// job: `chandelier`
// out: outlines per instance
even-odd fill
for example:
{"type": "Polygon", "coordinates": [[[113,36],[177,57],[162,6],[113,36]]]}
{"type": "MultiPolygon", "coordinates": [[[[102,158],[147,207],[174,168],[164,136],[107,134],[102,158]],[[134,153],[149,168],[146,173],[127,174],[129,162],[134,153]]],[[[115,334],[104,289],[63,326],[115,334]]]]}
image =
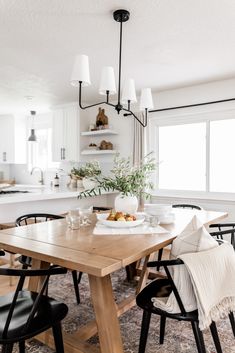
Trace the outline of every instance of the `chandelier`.
{"type": "Polygon", "coordinates": [[[87,109],[98,105],[105,104],[114,108],[119,115],[121,111],[131,114],[143,127],[147,127],[147,122],[148,110],[153,108],[153,104],[151,90],[150,88],[144,88],[141,90],[140,105],[140,111],[143,111],[144,117],[143,121],[139,118],[136,115],[131,109],[131,103],[137,103],[135,88],[135,84],[133,79],[128,79],[124,85],[121,98],[121,85],[122,63],[122,24],[129,20],[130,14],[127,10],[120,9],[113,12],[113,16],[114,20],[120,23],[119,59],[118,78],[118,99],[117,104],[110,103],[110,96],[116,94],[116,89],[114,71],[113,67],[109,66],[103,67],[101,75],[99,90],[99,94],[106,95],[106,100],[86,106],[82,106],[82,87],[90,85],[89,58],[85,55],[77,55],[75,61],[71,77],[71,84],[76,87],[79,87],[79,105],[81,109],[87,109]]]}

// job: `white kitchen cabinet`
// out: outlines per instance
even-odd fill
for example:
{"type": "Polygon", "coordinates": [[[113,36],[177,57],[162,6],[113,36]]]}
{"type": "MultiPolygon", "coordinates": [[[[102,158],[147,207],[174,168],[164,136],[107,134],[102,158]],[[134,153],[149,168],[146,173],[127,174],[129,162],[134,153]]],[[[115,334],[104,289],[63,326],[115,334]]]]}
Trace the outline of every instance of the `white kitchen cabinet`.
{"type": "Polygon", "coordinates": [[[0,163],[13,164],[13,163],[18,164],[22,164],[26,163],[26,122],[25,117],[21,116],[5,115],[0,117],[0,163]]]}
{"type": "Polygon", "coordinates": [[[69,105],[71,106],[59,107],[53,110],[53,116],[52,141],[52,157],[53,161],[57,162],[64,161],[79,161],[79,138],[80,134],[79,115],[78,109],[77,105],[69,105]]]}

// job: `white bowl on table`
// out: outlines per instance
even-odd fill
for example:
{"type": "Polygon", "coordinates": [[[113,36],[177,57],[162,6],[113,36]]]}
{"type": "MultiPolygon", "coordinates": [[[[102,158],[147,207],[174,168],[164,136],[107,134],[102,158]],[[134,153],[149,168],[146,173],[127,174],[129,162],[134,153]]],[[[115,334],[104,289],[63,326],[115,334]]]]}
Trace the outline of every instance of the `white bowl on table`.
{"type": "Polygon", "coordinates": [[[144,210],[148,215],[157,216],[164,216],[169,214],[172,213],[172,205],[168,204],[145,204],[144,206],[144,210]]]}
{"type": "Polygon", "coordinates": [[[107,213],[103,214],[99,213],[101,214],[96,214],[98,221],[99,221],[104,225],[113,228],[128,228],[135,227],[143,223],[145,219],[145,216],[142,214],[144,213],[135,214],[136,220],[134,221],[113,221],[107,220],[108,215],[107,213]]]}

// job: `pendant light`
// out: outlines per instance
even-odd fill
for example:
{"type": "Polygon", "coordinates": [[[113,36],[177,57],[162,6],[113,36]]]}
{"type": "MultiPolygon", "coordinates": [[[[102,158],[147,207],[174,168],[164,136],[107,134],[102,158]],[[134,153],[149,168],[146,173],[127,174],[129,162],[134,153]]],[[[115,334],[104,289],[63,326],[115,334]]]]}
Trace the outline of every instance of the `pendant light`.
{"type": "Polygon", "coordinates": [[[71,78],[71,85],[79,88],[79,105],[81,109],[87,109],[98,105],[105,104],[113,107],[119,115],[121,111],[131,114],[143,127],[147,127],[147,118],[149,109],[153,109],[153,102],[150,88],[145,88],[141,90],[140,106],[140,110],[144,112],[144,121],[141,121],[132,111],[130,106],[137,101],[136,96],[134,79],[127,80],[123,88],[122,97],[121,96],[121,78],[122,56],[122,24],[129,20],[130,14],[127,10],[122,9],[114,11],[113,16],[114,20],[120,23],[119,59],[118,86],[118,100],[116,105],[109,102],[109,97],[116,93],[115,77],[113,68],[109,66],[103,67],[99,89],[99,94],[106,95],[106,99],[104,101],[86,106],[82,106],[82,87],[90,85],[89,57],[85,55],[77,55],[75,61],[71,78]],[[126,107],[122,106],[126,103],[126,107]]]}
{"type": "Polygon", "coordinates": [[[34,126],[34,116],[36,115],[36,111],[30,111],[32,118],[32,124],[31,133],[28,139],[29,142],[36,142],[37,140],[35,133],[35,129],[33,128],[34,126]]]}

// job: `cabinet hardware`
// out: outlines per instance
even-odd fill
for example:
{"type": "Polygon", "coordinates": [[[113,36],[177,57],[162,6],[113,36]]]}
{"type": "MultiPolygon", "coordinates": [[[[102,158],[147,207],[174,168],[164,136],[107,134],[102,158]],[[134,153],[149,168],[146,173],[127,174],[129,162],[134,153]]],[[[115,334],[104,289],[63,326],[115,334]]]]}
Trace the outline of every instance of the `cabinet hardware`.
{"type": "Polygon", "coordinates": [[[7,161],[6,152],[3,152],[3,162],[6,162],[7,161]]]}

